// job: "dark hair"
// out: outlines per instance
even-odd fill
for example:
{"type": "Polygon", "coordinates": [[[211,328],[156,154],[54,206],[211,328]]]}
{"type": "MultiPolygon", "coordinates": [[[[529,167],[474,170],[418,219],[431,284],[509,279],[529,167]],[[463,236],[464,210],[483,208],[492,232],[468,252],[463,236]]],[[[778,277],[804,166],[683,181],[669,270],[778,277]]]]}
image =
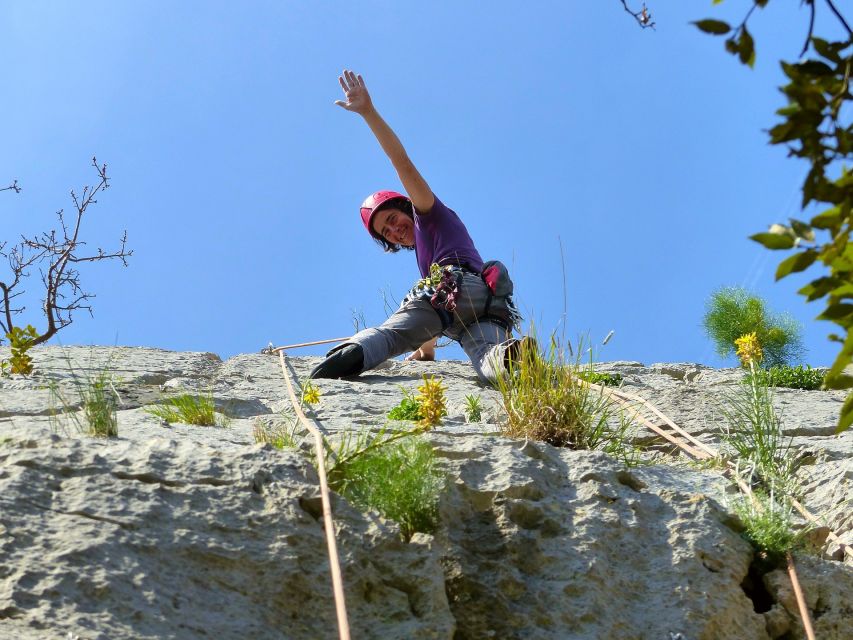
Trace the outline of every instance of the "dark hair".
{"type": "MultiPolygon", "coordinates": [[[[385,202],[374,211],[374,214],[383,209],[390,208],[396,208],[412,219],[414,219],[413,206],[410,200],[406,198],[395,198],[385,202]]],[[[378,244],[383,247],[384,251],[394,253],[402,249],[409,250],[414,250],[414,246],[408,246],[392,243],[373,230],[371,220],[371,226],[370,231],[371,235],[378,244]]]]}

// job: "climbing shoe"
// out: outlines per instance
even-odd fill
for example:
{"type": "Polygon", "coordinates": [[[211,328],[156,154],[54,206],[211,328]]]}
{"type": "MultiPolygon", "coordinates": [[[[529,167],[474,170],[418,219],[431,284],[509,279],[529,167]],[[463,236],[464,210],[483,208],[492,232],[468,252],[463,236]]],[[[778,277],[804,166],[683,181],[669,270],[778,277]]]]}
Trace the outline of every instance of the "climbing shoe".
{"type": "Polygon", "coordinates": [[[363,368],[363,350],[361,346],[357,344],[346,344],[340,347],[337,347],[329,353],[325,360],[312,370],[309,378],[340,378],[352,376],[359,374],[363,368]]]}

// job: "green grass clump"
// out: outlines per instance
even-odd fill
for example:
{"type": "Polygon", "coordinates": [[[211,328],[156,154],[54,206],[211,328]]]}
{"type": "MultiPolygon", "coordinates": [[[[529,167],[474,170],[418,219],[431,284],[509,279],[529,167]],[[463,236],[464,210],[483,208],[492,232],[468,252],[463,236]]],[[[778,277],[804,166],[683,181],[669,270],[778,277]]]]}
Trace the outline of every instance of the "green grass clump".
{"type": "MultiPolygon", "coordinates": [[[[822,387],[825,376],[824,372],[812,368],[807,364],[805,368],[801,365],[794,367],[787,365],[756,369],[755,374],[758,383],[766,386],[808,390],[816,390],[822,387]]],[[[747,383],[750,382],[751,372],[747,377],[747,383]]]]}
{"type": "Polygon", "coordinates": [[[415,532],[431,533],[436,529],[438,521],[438,498],[444,486],[444,480],[436,465],[434,452],[429,444],[415,437],[408,436],[386,442],[387,436],[381,433],[373,438],[362,435],[357,438],[355,444],[346,444],[339,458],[340,462],[333,466],[329,476],[331,486],[359,508],[376,510],[384,517],[399,522],[402,534],[408,541],[415,532]],[[362,453],[347,456],[347,450],[353,447],[362,453]]]}
{"type": "Polygon", "coordinates": [[[581,379],[594,384],[598,384],[606,386],[619,386],[623,379],[621,374],[613,373],[590,371],[582,371],[578,374],[581,379]]]}
{"type": "Polygon", "coordinates": [[[215,405],[211,394],[205,395],[182,394],[178,396],[166,399],[164,403],[150,408],[145,411],[167,423],[182,423],[201,426],[227,426],[227,420],[217,415],[215,411],[215,405]]]}
{"type": "Polygon", "coordinates": [[[764,300],[742,288],[734,287],[720,289],[713,293],[706,304],[706,311],[703,321],[703,326],[707,334],[714,342],[718,355],[725,358],[735,353],[735,339],[754,332],[764,352],[765,362],[768,366],[778,366],[802,360],[804,351],[799,323],[787,314],[776,314],[769,311],[764,300]]]}
{"type": "MultiPolygon", "coordinates": [[[[582,365],[579,357],[573,362],[566,362],[553,336],[548,352],[543,354],[538,351],[535,339],[521,340],[519,352],[508,368],[495,380],[504,417],[499,423],[502,434],[513,438],[527,438],[546,442],[555,446],[577,449],[599,449],[630,463],[637,463],[636,451],[628,441],[629,422],[603,391],[591,389],[582,376],[593,374],[592,363],[582,365]]],[[[574,352],[580,354],[585,352],[581,344],[574,352]]]]}
{"type": "Polygon", "coordinates": [[[410,392],[403,389],[403,397],[400,403],[392,409],[386,416],[391,420],[395,420],[399,421],[403,420],[416,422],[422,419],[420,402],[416,398],[413,392],[410,392]]]}
{"type": "Polygon", "coordinates": [[[253,437],[256,443],[261,443],[268,444],[277,449],[283,449],[290,448],[294,449],[299,447],[299,442],[296,435],[296,422],[289,425],[279,423],[269,424],[265,423],[260,417],[253,422],[253,437]]]}
{"type": "Polygon", "coordinates": [[[771,566],[778,564],[789,551],[793,551],[802,545],[807,530],[794,531],[791,508],[774,500],[772,496],[756,490],[751,498],[743,497],[732,504],[743,524],[745,529],[742,535],[761,554],[764,561],[771,566]]]}
{"type": "Polygon", "coordinates": [[[51,402],[51,421],[55,430],[59,428],[59,416],[63,417],[73,425],[77,432],[97,437],[117,437],[118,431],[117,410],[120,399],[110,372],[105,368],[95,375],[84,379],[77,375],[69,359],[67,359],[72,380],[79,399],[79,410],[65,395],[61,388],[55,382],[50,384],[51,402]],[[54,408],[58,403],[62,408],[58,415],[54,408]]]}
{"type": "Polygon", "coordinates": [[[83,401],[83,411],[90,435],[101,437],[114,437],[118,435],[117,414],[117,402],[119,398],[109,374],[103,371],[89,382],[81,391],[81,397],[83,401]]]}

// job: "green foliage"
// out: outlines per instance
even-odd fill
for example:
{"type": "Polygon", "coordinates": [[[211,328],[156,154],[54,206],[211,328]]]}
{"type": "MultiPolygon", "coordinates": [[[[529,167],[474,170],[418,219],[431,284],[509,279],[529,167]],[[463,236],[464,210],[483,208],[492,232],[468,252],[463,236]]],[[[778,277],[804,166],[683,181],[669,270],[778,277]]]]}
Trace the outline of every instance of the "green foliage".
{"type": "Polygon", "coordinates": [[[751,364],[749,377],[733,391],[722,394],[721,411],[726,422],[721,438],[736,454],[738,467],[749,469],[751,477],[761,486],[767,488],[774,487],[791,495],[797,491],[795,475],[797,464],[792,447],[792,439],[784,436],[782,421],[774,408],[772,391],[767,385],[760,382],[755,365],[751,364]]]}
{"type": "Polygon", "coordinates": [[[480,422],[482,418],[482,401],[480,396],[475,396],[473,394],[465,396],[465,406],[464,411],[466,422],[472,423],[480,422]]]}
{"type": "Polygon", "coordinates": [[[607,386],[619,386],[623,379],[621,374],[613,373],[590,371],[581,371],[578,376],[587,382],[607,386]]]}
{"type": "Polygon", "coordinates": [[[796,533],[792,526],[793,522],[791,508],[789,504],[781,504],[770,494],[760,491],[755,491],[751,498],[744,496],[733,503],[734,509],[744,525],[743,537],[752,544],[755,549],[762,554],[764,561],[771,566],[777,565],[787,553],[801,546],[807,529],[796,533]]]}
{"type": "Polygon", "coordinates": [[[444,480],[436,465],[433,451],[429,444],[412,436],[412,432],[389,432],[382,430],[379,434],[371,437],[364,431],[354,438],[345,438],[338,450],[337,460],[333,464],[329,474],[330,485],[359,508],[376,510],[383,516],[399,523],[404,537],[408,540],[416,532],[434,532],[438,521],[438,498],[444,486],[444,480]]]}
{"type": "Polygon", "coordinates": [[[388,419],[400,421],[403,420],[416,422],[422,419],[420,404],[413,393],[402,389],[403,397],[400,403],[392,409],[388,414],[388,419]]]}
{"type": "MultiPolygon", "coordinates": [[[[786,365],[760,369],[756,369],[755,374],[758,384],[766,386],[808,390],[816,390],[821,388],[824,382],[825,374],[821,371],[813,369],[807,364],[805,368],[801,365],[794,367],[786,365]]],[[[752,373],[747,373],[746,384],[750,384],[752,373]]]]}
{"type": "Polygon", "coordinates": [[[182,423],[201,426],[227,426],[227,419],[216,414],[212,394],[202,395],[182,394],[178,396],[166,399],[163,405],[159,405],[146,409],[147,413],[156,417],[167,423],[182,423]]]}
{"type": "MultiPolygon", "coordinates": [[[[840,350],[826,378],[826,387],[834,389],[853,389],[853,377],[844,371],[853,361],[853,245],[849,243],[853,222],[853,170],[849,167],[853,154],[853,123],[843,121],[844,107],[853,101],[850,84],[853,67],[853,35],[839,12],[833,13],[844,28],[845,40],[832,41],[813,36],[815,2],[809,2],[812,18],[807,46],[812,48],[811,57],[796,63],[780,63],[788,82],[781,89],[788,103],[776,112],[782,120],[769,129],[770,144],[782,146],[790,156],[805,160],[809,166],[802,188],[802,209],[819,204],[827,207],[807,222],[791,218],[788,225],[773,224],[768,232],[754,234],[751,238],[771,250],[793,249],[794,253],[779,262],[776,273],[777,280],[807,269],[814,264],[822,264],[822,273],[798,291],[809,301],[825,299],[825,309],[818,318],[835,323],[841,330],[840,334],[830,334],[829,339],[839,343],[840,350]],[[827,234],[822,245],[816,238],[816,230],[827,234]]],[[[842,406],[837,431],[841,432],[853,424],[853,391],[842,406]]],[[[742,62],[754,61],[754,55],[744,56],[754,45],[750,37],[748,42],[726,43],[726,49],[739,55],[742,62]]],[[[746,34],[746,22],[752,14],[751,8],[735,35],[746,34]]],[[[697,26],[707,32],[715,32],[709,26],[700,21],[697,26]]],[[[756,0],[755,6],[764,6],[768,0],[756,0]]]]}
{"type": "Polygon", "coordinates": [[[35,338],[38,338],[38,331],[31,325],[27,325],[26,328],[14,327],[5,335],[10,343],[11,356],[9,360],[0,362],[0,367],[4,373],[8,367],[10,373],[15,374],[29,375],[33,372],[32,359],[27,352],[33,346],[35,338]]]}
{"type": "MultiPolygon", "coordinates": [[[[598,449],[611,454],[630,464],[637,462],[635,449],[628,443],[629,422],[622,412],[617,411],[606,394],[584,383],[583,376],[593,374],[592,362],[583,366],[579,359],[567,363],[556,339],[552,336],[548,352],[544,355],[538,351],[536,339],[521,340],[518,356],[512,360],[508,369],[498,376],[496,383],[504,416],[499,425],[503,435],[543,441],[555,446],[577,449],[598,449]]],[[[574,352],[579,354],[585,351],[580,343],[574,352]]]]}
{"type": "MultiPolygon", "coordinates": [[[[116,437],[118,433],[117,410],[120,398],[109,370],[105,368],[93,376],[83,379],[78,376],[68,360],[74,386],[79,399],[80,410],[76,409],[76,403],[69,401],[58,384],[50,383],[51,407],[59,404],[62,408],[61,415],[72,423],[78,432],[97,437],[116,437]]],[[[51,421],[55,426],[59,424],[59,417],[52,407],[51,413],[51,421]]]]}
{"type": "Polygon", "coordinates": [[[735,353],[735,340],[747,334],[755,333],[764,353],[765,362],[770,366],[786,365],[801,358],[803,353],[800,325],[792,318],[786,314],[774,314],[767,310],[765,301],[742,288],[726,287],[715,291],[707,302],[703,325],[708,336],[714,341],[717,353],[723,358],[735,353]]]}

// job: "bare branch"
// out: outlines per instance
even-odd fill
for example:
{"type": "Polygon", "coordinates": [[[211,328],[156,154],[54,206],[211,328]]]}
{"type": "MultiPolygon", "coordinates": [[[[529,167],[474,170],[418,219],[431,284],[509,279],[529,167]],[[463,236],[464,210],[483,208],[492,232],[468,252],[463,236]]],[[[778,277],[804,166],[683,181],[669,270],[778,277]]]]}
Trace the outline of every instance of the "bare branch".
{"type": "Polygon", "coordinates": [[[810,6],[810,15],[809,26],[806,39],[804,43],[803,48],[800,54],[800,57],[804,56],[807,51],[812,38],[815,20],[816,9],[814,0],[809,0],[808,3],[810,6]]]}
{"type": "Polygon", "coordinates": [[[18,184],[16,178],[9,186],[2,188],[0,188],[0,192],[8,190],[13,190],[17,193],[20,193],[22,189],[21,188],[18,184]]]}
{"type": "MultiPolygon", "coordinates": [[[[853,31],[837,8],[835,6],[832,0],[825,0],[830,9],[846,30],[848,34],[848,36],[853,37],[853,31]]],[[[814,2],[814,0],[811,1],[814,2]]]]}
{"type": "Polygon", "coordinates": [[[96,296],[83,290],[80,284],[80,274],[74,265],[104,260],[119,259],[127,267],[127,258],[134,253],[126,248],[127,236],[126,231],[120,240],[120,248],[109,252],[99,247],[92,255],[78,255],[77,251],[87,244],[79,238],[82,221],[89,207],[97,202],[96,196],[110,186],[105,164],[99,165],[93,156],[92,163],[100,180],[93,186],[84,186],[79,196],[76,191],[71,191],[71,199],[74,205],[76,214],[72,222],[66,221],[63,209],[57,212],[60,230],[53,229],[30,238],[22,236],[21,241],[10,250],[6,251],[6,243],[0,243],[0,256],[7,259],[12,275],[11,280],[0,283],[0,326],[6,334],[14,328],[13,316],[23,311],[25,307],[13,308],[12,300],[25,291],[15,289],[30,275],[30,267],[45,264],[39,270],[45,291],[42,306],[47,322],[47,329],[33,340],[31,344],[39,344],[47,341],[60,330],[71,323],[74,311],[85,310],[92,314],[92,308],[87,302],[96,296]]]}
{"type": "Polygon", "coordinates": [[[627,0],[621,0],[625,11],[632,15],[640,26],[642,29],[651,28],[654,30],[656,24],[652,19],[651,14],[644,3],[641,10],[637,12],[632,11],[627,4],[627,0]]]}

